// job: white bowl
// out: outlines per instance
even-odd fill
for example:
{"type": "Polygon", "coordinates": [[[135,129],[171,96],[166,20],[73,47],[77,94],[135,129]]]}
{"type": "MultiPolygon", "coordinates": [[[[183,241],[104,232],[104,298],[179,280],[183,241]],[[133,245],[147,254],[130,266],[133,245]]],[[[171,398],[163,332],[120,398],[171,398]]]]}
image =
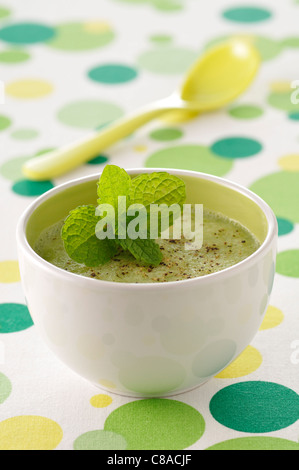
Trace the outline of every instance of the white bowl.
{"type": "MultiPolygon", "coordinates": [[[[229,268],[202,277],[174,282],[143,284],[109,282],[80,276],[55,267],[37,255],[32,247],[41,230],[65,217],[71,209],[83,204],[96,203],[96,182],[98,174],[71,181],[47,192],[32,203],[22,216],[17,226],[17,239],[21,277],[26,300],[35,325],[51,350],[67,365],[78,374],[102,389],[128,396],[141,397],[171,396],[197,387],[216,375],[233,361],[249,344],[259,329],[268,305],[274,279],[277,236],[277,224],[275,215],[266,203],[250,191],[232,182],[213,176],[195,172],[176,170],[166,170],[186,181],[187,198],[186,202],[202,204],[205,208],[221,212],[245,225],[261,242],[260,248],[248,258],[229,268]]],[[[163,170],[159,169],[134,169],[127,171],[130,175],[163,170]]]]}

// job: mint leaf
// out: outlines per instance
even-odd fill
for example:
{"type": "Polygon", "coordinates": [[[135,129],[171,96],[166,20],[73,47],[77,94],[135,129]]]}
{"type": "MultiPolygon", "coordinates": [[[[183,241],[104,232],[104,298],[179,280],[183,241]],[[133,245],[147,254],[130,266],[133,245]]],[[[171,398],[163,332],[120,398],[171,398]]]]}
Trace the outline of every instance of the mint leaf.
{"type": "Polygon", "coordinates": [[[166,204],[169,206],[173,204],[183,204],[186,198],[185,183],[179,178],[166,172],[156,172],[149,174],[142,174],[132,179],[129,195],[131,204],[139,203],[143,204],[146,208],[149,208],[150,204],[166,204]]]}
{"type": "MultiPolygon", "coordinates": [[[[149,174],[143,174],[134,178],[130,187],[130,204],[140,203],[144,205],[149,213],[150,208],[154,215],[154,208],[156,211],[155,222],[157,226],[155,231],[158,236],[165,230],[172,226],[175,219],[181,215],[181,209],[186,197],[185,183],[179,178],[166,172],[156,172],[149,174]],[[171,212],[167,209],[174,205],[178,206],[175,211],[171,212]],[[155,208],[150,206],[155,204],[155,208]]],[[[149,218],[148,223],[148,229],[150,232],[151,222],[149,218]]]]}
{"type": "Polygon", "coordinates": [[[70,258],[79,263],[85,264],[87,267],[91,267],[106,263],[108,261],[116,254],[117,248],[114,240],[104,239],[105,240],[100,240],[96,237],[95,230],[96,225],[100,218],[95,215],[95,208],[92,204],[85,206],[80,206],[70,212],[63,225],[61,234],[65,249],[70,258]]]}
{"type": "Polygon", "coordinates": [[[117,212],[118,198],[120,196],[128,196],[131,183],[131,179],[124,169],[118,167],[114,165],[106,165],[103,171],[97,186],[98,204],[111,204],[117,212]]]}
{"type": "Polygon", "coordinates": [[[78,207],[69,214],[62,229],[62,237],[66,251],[73,260],[91,267],[105,263],[116,254],[118,245],[124,250],[128,250],[136,259],[146,264],[157,265],[162,261],[163,257],[159,246],[154,239],[156,235],[150,238],[151,219],[149,215],[151,205],[156,205],[158,220],[158,230],[153,232],[159,234],[171,225],[174,218],[179,216],[186,196],[185,189],[185,184],[181,179],[166,172],[158,172],[140,175],[132,179],[125,170],[115,165],[106,165],[97,184],[98,210],[92,205],[78,207]],[[142,225],[141,219],[137,220],[127,212],[128,206],[141,205],[145,208],[145,228],[148,234],[147,238],[128,238],[127,229],[132,217],[138,226],[142,225]],[[175,213],[167,210],[172,206],[179,206],[175,213]],[[112,233],[113,239],[103,238],[112,233]],[[162,205],[164,211],[162,216],[162,205]]]}
{"type": "Polygon", "coordinates": [[[134,240],[128,238],[123,240],[118,240],[118,242],[123,249],[129,251],[135,258],[143,263],[155,266],[159,265],[163,258],[163,256],[159,246],[154,240],[150,239],[144,239],[138,238],[134,240]]]}

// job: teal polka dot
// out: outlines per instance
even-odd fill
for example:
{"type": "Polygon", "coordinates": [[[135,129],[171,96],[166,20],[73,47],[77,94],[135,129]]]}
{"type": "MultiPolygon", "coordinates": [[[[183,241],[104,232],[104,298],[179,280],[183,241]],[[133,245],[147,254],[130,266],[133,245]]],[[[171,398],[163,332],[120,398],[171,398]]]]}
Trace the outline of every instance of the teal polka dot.
{"type": "Polygon", "coordinates": [[[24,180],[17,181],[12,187],[13,192],[19,195],[24,196],[37,196],[41,195],[54,187],[53,183],[50,181],[32,181],[24,179],[24,180]]]}
{"type": "Polygon", "coordinates": [[[4,303],[0,305],[0,333],[10,333],[24,330],[32,326],[33,322],[27,307],[26,305],[15,303],[4,303]]]}
{"type": "Polygon", "coordinates": [[[296,422],[299,418],[299,398],[296,392],[284,386],[277,383],[260,381],[247,381],[233,384],[222,389],[213,396],[210,402],[210,411],[215,420],[229,428],[237,431],[251,433],[264,433],[273,432],[287,427],[296,422]]]}
{"type": "Polygon", "coordinates": [[[211,148],[212,152],[221,157],[232,159],[239,158],[244,158],[256,155],[262,150],[262,146],[259,142],[255,140],[250,138],[236,137],[231,137],[219,140],[214,143],[211,148]]]}
{"type": "Polygon", "coordinates": [[[134,79],[137,77],[137,70],[132,67],[126,65],[118,64],[105,64],[91,69],[88,73],[89,78],[97,82],[105,84],[120,84],[132,81],[134,79]]]}
{"type": "Polygon", "coordinates": [[[231,21],[241,23],[254,23],[264,21],[270,18],[272,16],[271,11],[261,8],[246,6],[244,7],[239,7],[228,9],[223,12],[223,17],[231,21]]]}
{"type": "Polygon", "coordinates": [[[292,112],[288,114],[289,119],[295,121],[299,121],[299,112],[292,112]]]}
{"type": "Polygon", "coordinates": [[[34,23],[27,23],[17,23],[6,26],[0,29],[0,39],[6,42],[14,44],[33,44],[46,41],[53,37],[55,33],[54,29],[48,26],[42,24],[34,23]]]}
{"type": "Polygon", "coordinates": [[[87,162],[88,164],[93,165],[103,164],[107,162],[108,161],[108,157],[107,157],[103,155],[100,155],[96,157],[87,162]]]}
{"type": "Polygon", "coordinates": [[[278,235],[280,236],[285,235],[291,232],[294,228],[294,224],[290,221],[286,219],[277,217],[278,227],[278,235]]]}

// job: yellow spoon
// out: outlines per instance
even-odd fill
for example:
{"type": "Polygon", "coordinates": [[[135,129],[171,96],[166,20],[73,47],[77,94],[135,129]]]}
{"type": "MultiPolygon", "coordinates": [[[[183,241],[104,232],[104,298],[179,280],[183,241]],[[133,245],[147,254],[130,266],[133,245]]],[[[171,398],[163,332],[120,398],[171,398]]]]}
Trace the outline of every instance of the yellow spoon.
{"type": "Polygon", "coordinates": [[[249,86],[258,71],[260,60],[259,54],[251,44],[240,40],[233,40],[208,50],[194,65],[189,71],[181,89],[164,99],[159,100],[128,116],[115,122],[99,132],[95,132],[81,140],[48,153],[42,156],[33,158],[26,162],[23,168],[24,175],[31,180],[45,180],[54,178],[66,173],[71,170],[97,156],[103,150],[117,141],[129,135],[139,127],[167,112],[181,110],[186,111],[205,112],[217,109],[231,102],[249,86]]]}

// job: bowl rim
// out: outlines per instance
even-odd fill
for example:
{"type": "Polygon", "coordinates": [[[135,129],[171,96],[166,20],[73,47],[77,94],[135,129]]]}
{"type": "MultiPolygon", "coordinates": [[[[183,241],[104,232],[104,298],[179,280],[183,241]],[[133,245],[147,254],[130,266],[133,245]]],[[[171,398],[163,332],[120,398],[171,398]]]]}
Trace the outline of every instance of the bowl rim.
{"type": "Polygon", "coordinates": [[[265,239],[259,248],[249,256],[243,260],[220,271],[189,279],[183,279],[174,281],[162,282],[140,283],[131,283],[110,281],[91,278],[67,271],[52,264],[40,257],[29,244],[26,235],[26,228],[30,217],[38,206],[56,194],[73,186],[95,180],[99,178],[102,172],[75,178],[60,184],[41,195],[24,210],[17,224],[16,233],[18,251],[23,250],[23,252],[29,256],[36,266],[52,276],[59,277],[65,281],[73,282],[83,286],[95,287],[96,286],[121,290],[136,289],[140,290],[169,289],[175,289],[182,285],[190,287],[207,283],[226,279],[227,277],[235,275],[254,264],[268,249],[276,239],[278,234],[278,226],[276,217],[273,211],[267,203],[260,197],[244,186],[231,180],[205,173],[196,171],[167,168],[132,168],[126,169],[128,174],[137,174],[167,171],[172,174],[178,176],[188,176],[207,180],[229,188],[241,194],[250,199],[261,209],[265,216],[268,224],[268,230],[265,239]]]}

